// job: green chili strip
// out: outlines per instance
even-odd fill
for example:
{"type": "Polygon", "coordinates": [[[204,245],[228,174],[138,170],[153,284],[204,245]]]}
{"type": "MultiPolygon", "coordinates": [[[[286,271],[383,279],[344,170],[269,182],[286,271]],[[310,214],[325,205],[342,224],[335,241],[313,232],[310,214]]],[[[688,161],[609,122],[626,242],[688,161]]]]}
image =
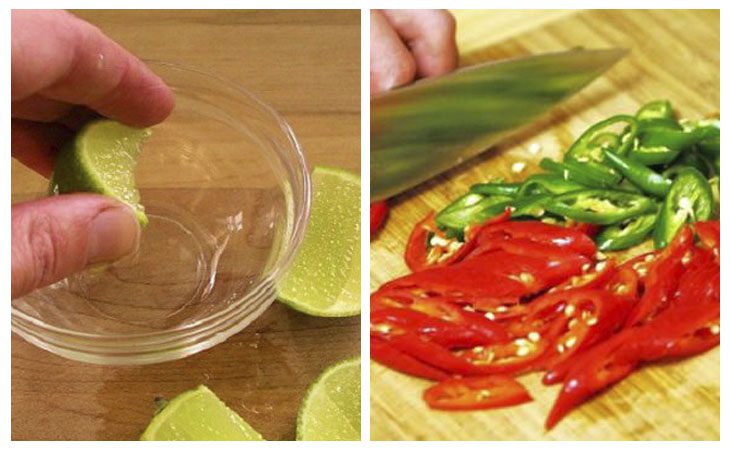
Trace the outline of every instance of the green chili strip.
{"type": "Polygon", "coordinates": [[[534,195],[523,197],[519,197],[513,201],[511,205],[513,209],[511,215],[512,218],[527,217],[533,217],[538,218],[545,215],[545,209],[547,204],[553,197],[549,194],[540,194],[538,195],[534,195]]]}
{"type": "Polygon", "coordinates": [[[656,206],[653,201],[646,197],[635,193],[623,191],[596,189],[577,190],[554,197],[546,206],[547,211],[567,217],[577,221],[607,225],[618,223],[633,217],[656,210],[656,206]]]}
{"type": "Polygon", "coordinates": [[[607,149],[613,150],[619,154],[626,154],[632,145],[638,130],[638,124],[636,118],[628,115],[618,115],[609,118],[597,123],[590,127],[571,145],[566,154],[564,160],[572,160],[584,163],[592,162],[602,164],[604,157],[602,150],[607,149]],[[622,123],[628,124],[628,128],[621,134],[608,131],[613,127],[622,123]],[[612,133],[614,137],[609,138],[612,133]]]}
{"type": "Polygon", "coordinates": [[[604,150],[606,158],[620,173],[644,192],[655,196],[664,197],[668,192],[671,186],[671,182],[658,173],[647,167],[629,159],[620,156],[608,150],[604,150]]]}
{"type": "Polygon", "coordinates": [[[656,100],[645,104],[640,108],[636,114],[636,118],[641,121],[659,119],[674,120],[674,112],[670,102],[667,100],[656,100]]]}
{"type": "Polygon", "coordinates": [[[565,180],[585,186],[598,188],[603,187],[610,187],[616,185],[621,179],[620,175],[604,166],[578,163],[578,162],[567,160],[561,163],[548,158],[543,158],[540,163],[539,166],[545,170],[561,176],[565,180]]]}
{"type": "Polygon", "coordinates": [[[602,251],[612,251],[623,250],[632,247],[641,243],[647,238],[653,229],[655,224],[657,215],[654,213],[649,213],[632,218],[625,222],[609,226],[605,228],[597,235],[595,239],[598,249],[602,251]]]}
{"type": "Polygon", "coordinates": [[[654,240],[655,248],[664,248],[685,223],[707,220],[713,215],[713,199],[711,187],[705,177],[696,169],[688,167],[679,173],[672,185],[659,212],[654,234],[654,240]]]}
{"type": "Polygon", "coordinates": [[[438,226],[443,229],[452,229],[460,231],[468,225],[482,222],[503,212],[510,202],[510,197],[504,196],[492,196],[486,197],[478,194],[468,193],[450,204],[436,215],[435,221],[438,226]]]}
{"type": "Polygon", "coordinates": [[[519,189],[518,196],[522,197],[532,195],[549,193],[552,194],[560,194],[574,190],[582,189],[584,187],[577,183],[563,179],[561,175],[553,173],[541,173],[539,174],[534,174],[526,178],[519,189]]]}
{"type": "Polygon", "coordinates": [[[475,184],[470,187],[469,192],[484,195],[499,195],[513,197],[517,195],[523,183],[478,183],[480,184],[475,184]]]}

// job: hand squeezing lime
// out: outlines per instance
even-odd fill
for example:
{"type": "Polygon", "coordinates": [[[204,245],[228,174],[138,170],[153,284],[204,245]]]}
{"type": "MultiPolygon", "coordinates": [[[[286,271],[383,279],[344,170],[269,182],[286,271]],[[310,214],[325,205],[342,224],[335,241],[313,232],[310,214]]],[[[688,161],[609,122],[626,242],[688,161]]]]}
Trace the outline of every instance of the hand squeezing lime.
{"type": "Polygon", "coordinates": [[[74,192],[93,192],[113,197],[127,204],[134,209],[141,226],[147,225],[148,220],[140,203],[140,195],[135,186],[134,171],[143,141],[151,135],[151,130],[132,128],[110,120],[96,120],[84,126],[70,142],[61,149],[56,159],[50,186],[51,192],[60,194],[74,192]]]}
{"type": "Polygon", "coordinates": [[[313,197],[309,224],[301,247],[292,267],[279,286],[279,299],[293,308],[311,315],[329,317],[353,316],[360,313],[360,178],[356,175],[340,169],[321,167],[315,167],[312,173],[313,197]]]}

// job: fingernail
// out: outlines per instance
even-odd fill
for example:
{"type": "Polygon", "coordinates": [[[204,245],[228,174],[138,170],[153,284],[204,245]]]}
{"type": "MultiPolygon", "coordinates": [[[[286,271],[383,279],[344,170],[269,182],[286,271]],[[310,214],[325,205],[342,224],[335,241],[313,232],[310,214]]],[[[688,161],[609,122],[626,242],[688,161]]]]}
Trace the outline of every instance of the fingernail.
{"type": "Polygon", "coordinates": [[[93,219],[90,225],[87,248],[87,263],[111,262],[136,251],[139,244],[140,228],[136,217],[131,207],[121,206],[104,210],[93,219]]]}

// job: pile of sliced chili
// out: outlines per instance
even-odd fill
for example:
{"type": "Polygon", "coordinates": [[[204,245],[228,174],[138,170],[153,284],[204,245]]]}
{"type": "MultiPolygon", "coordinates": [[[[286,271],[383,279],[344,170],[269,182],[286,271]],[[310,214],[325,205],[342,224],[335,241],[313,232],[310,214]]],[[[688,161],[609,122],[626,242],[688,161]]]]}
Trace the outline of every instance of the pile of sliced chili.
{"type": "Polygon", "coordinates": [[[580,222],[593,224],[599,227],[595,239],[602,252],[628,249],[652,236],[655,248],[664,248],[683,225],[719,217],[720,135],[720,120],[678,121],[668,100],[648,102],[635,115],[616,115],[589,127],[567,150],[562,161],[544,158],[539,165],[546,172],[529,175],[522,183],[491,182],[475,184],[463,195],[435,214],[431,222],[437,247],[444,241],[437,239],[442,234],[461,243],[467,240],[466,230],[500,214],[506,206],[511,206],[513,218],[521,220],[543,220],[550,223],[580,222]]]}
{"type": "MultiPolygon", "coordinates": [[[[425,391],[423,398],[433,409],[468,410],[509,406],[530,401],[530,395],[515,377],[530,372],[544,372],[544,385],[563,384],[545,423],[548,429],[588,398],[625,378],[646,363],[695,355],[719,345],[720,291],[719,238],[719,210],[720,134],[719,119],[678,121],[668,100],[649,102],[633,115],[617,115],[591,126],[570,146],[561,162],[545,158],[539,163],[545,173],[532,174],[520,183],[489,182],[472,185],[468,192],[438,212],[432,212],[414,227],[406,247],[405,261],[413,273],[388,282],[371,295],[371,358],[406,374],[438,382],[425,391]],[[626,250],[643,242],[652,237],[655,250],[621,262],[598,251],[626,250]]],[[[386,211],[384,203],[371,206],[371,231],[381,225],[386,211]]]]}
{"type": "Polygon", "coordinates": [[[439,229],[432,213],[416,226],[408,242],[406,260],[414,272],[385,284],[371,296],[371,358],[402,373],[438,382],[425,391],[423,398],[432,409],[468,410],[504,407],[531,401],[531,396],[515,377],[533,371],[544,372],[543,384],[564,384],[544,425],[549,429],[583,401],[622,379],[645,363],[699,354],[719,344],[719,220],[682,226],[668,247],[620,263],[611,258],[601,258],[591,237],[595,227],[550,225],[537,221],[510,221],[509,209],[504,213],[477,226],[466,227],[462,242],[439,229]]]}

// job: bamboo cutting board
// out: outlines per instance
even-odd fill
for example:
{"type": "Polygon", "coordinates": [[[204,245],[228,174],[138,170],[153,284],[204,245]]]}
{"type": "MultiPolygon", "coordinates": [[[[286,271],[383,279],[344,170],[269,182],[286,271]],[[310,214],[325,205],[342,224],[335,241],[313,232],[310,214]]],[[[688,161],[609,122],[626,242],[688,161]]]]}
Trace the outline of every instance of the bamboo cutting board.
{"type": "MultiPolygon", "coordinates": [[[[641,103],[658,98],[670,99],[683,117],[698,117],[719,111],[720,89],[720,11],[593,11],[460,11],[455,13],[463,64],[567,49],[578,46],[593,48],[616,46],[632,49],[629,56],[579,94],[558,107],[538,123],[494,149],[393,200],[391,214],[384,230],[371,244],[371,289],[408,271],[401,258],[411,227],[431,209],[440,209],[474,183],[500,177],[517,181],[538,170],[537,163],[543,156],[557,157],[588,125],[616,113],[633,113],[641,103]],[[513,162],[526,162],[526,168],[518,174],[511,170],[513,162]],[[527,150],[535,142],[542,148],[536,155],[527,150]]],[[[371,439],[381,440],[719,440],[720,386],[719,347],[703,355],[682,362],[646,367],[579,408],[548,433],[542,426],[559,388],[541,386],[539,374],[520,378],[535,398],[535,402],[500,410],[462,413],[447,413],[428,410],[420,396],[431,383],[403,375],[375,363],[371,364],[371,439]]]]}

